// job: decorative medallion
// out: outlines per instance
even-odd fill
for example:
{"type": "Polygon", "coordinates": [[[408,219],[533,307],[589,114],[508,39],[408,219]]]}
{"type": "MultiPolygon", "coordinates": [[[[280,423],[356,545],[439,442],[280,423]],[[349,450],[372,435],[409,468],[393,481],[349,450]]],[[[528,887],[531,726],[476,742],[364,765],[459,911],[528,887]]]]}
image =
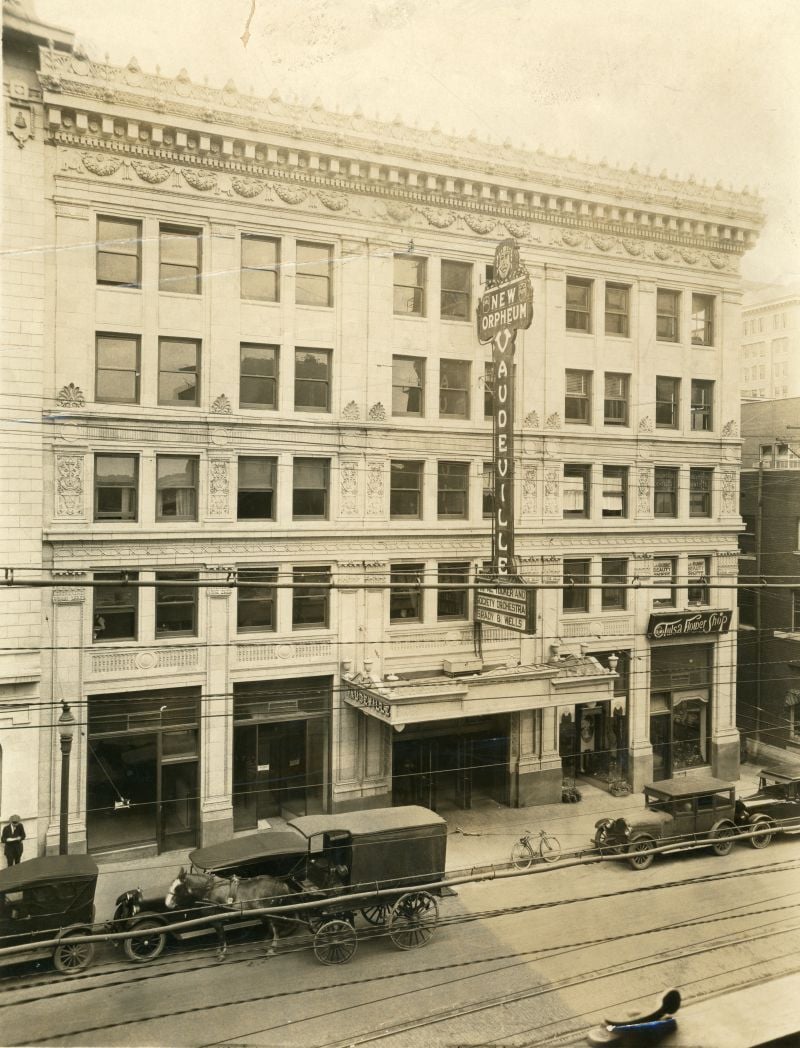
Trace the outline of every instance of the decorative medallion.
{"type": "Polygon", "coordinates": [[[411,216],[412,212],[411,207],[398,203],[390,202],[385,204],[385,211],[388,218],[395,222],[402,223],[406,221],[411,216]]]}
{"type": "Polygon", "coordinates": [[[273,186],[274,190],[277,195],[283,202],[294,205],[300,203],[306,199],[308,191],[299,187],[278,184],[273,186]]]}
{"type": "Polygon", "coordinates": [[[248,199],[251,199],[259,195],[264,190],[264,185],[262,182],[252,179],[240,177],[234,177],[231,182],[232,188],[238,195],[248,199]]]}
{"type": "Polygon", "coordinates": [[[655,257],[661,261],[667,261],[673,257],[673,251],[669,247],[660,244],[656,244],[653,249],[655,257]]]}
{"type": "Polygon", "coordinates": [[[615,246],[617,242],[616,238],[604,235],[596,234],[591,238],[596,247],[603,252],[608,252],[615,246]]]}
{"type": "MultiPolygon", "coordinates": [[[[525,223],[508,220],[504,222],[504,224],[509,233],[517,239],[525,239],[530,237],[530,227],[525,223]]],[[[538,237],[534,237],[533,239],[538,239],[538,237]]]]}
{"type": "Polygon", "coordinates": [[[328,209],[334,211],[342,211],[347,207],[348,199],[345,194],[333,192],[318,191],[316,195],[320,202],[328,209]]]}
{"type": "Polygon", "coordinates": [[[546,419],[545,426],[546,429],[561,429],[561,420],[559,412],[554,412],[546,419]]]}
{"type": "Polygon", "coordinates": [[[534,409],[525,416],[523,423],[523,429],[540,429],[540,419],[538,414],[534,409]]]}
{"type": "Polygon", "coordinates": [[[496,227],[496,220],[481,215],[469,214],[465,214],[463,218],[468,227],[478,234],[484,235],[489,233],[496,227]]]}
{"type": "Polygon", "coordinates": [[[100,156],[90,153],[82,153],[82,161],[87,170],[96,175],[104,177],[111,175],[117,172],[122,164],[122,160],[116,157],[100,156]]]}
{"type": "Polygon", "coordinates": [[[136,159],[131,159],[131,165],[136,174],[144,181],[150,184],[159,184],[165,181],[169,176],[172,170],[170,167],[164,164],[149,162],[136,159]]]}
{"type": "Polygon", "coordinates": [[[561,235],[561,241],[566,245],[570,247],[576,247],[584,244],[586,238],[582,233],[566,231],[561,235]]]}
{"type": "Polygon", "coordinates": [[[85,406],[85,397],[81,389],[73,383],[63,386],[58,395],[59,406],[71,408],[81,408],[85,406]]]}
{"type": "Polygon", "coordinates": [[[680,254],[684,261],[692,265],[697,263],[700,257],[700,253],[692,249],[684,248],[680,250],[680,254]]]}
{"type": "Polygon", "coordinates": [[[381,402],[377,402],[370,408],[368,416],[370,421],[384,421],[386,418],[386,412],[385,408],[381,402]]]}
{"type": "Polygon", "coordinates": [[[728,260],[722,255],[711,253],[709,253],[708,258],[710,263],[714,268],[719,269],[725,268],[728,260]]]}
{"type": "Polygon", "coordinates": [[[455,222],[456,216],[455,212],[429,208],[423,208],[422,213],[430,224],[436,228],[442,229],[447,228],[455,222]]]}
{"type": "Polygon", "coordinates": [[[653,424],[652,420],[649,416],[645,416],[640,419],[639,426],[639,432],[649,433],[653,432],[653,424]]]}
{"type": "Polygon", "coordinates": [[[232,415],[232,410],[230,402],[226,394],[222,393],[214,400],[211,406],[211,413],[225,415],[232,415]]]}
{"type": "Polygon", "coordinates": [[[197,170],[190,168],[184,168],[180,170],[187,183],[194,188],[201,191],[207,191],[213,188],[217,185],[217,175],[213,173],[197,170]]]}
{"type": "Polygon", "coordinates": [[[342,418],[347,421],[358,421],[360,417],[360,412],[357,403],[352,399],[345,407],[342,412],[342,418]]]}
{"type": "Polygon", "coordinates": [[[723,427],[721,437],[734,437],[738,436],[738,427],[735,420],[728,420],[723,427]]]}
{"type": "Polygon", "coordinates": [[[626,251],[631,255],[637,257],[641,256],[644,252],[644,245],[642,241],[628,238],[622,238],[622,244],[626,251]]]}
{"type": "Polygon", "coordinates": [[[19,148],[23,148],[27,140],[33,136],[33,120],[31,107],[23,104],[9,103],[7,115],[7,129],[17,142],[19,148]]]}
{"type": "Polygon", "coordinates": [[[138,669],[147,670],[153,669],[156,665],[157,661],[156,655],[150,651],[137,653],[134,660],[138,669]]]}

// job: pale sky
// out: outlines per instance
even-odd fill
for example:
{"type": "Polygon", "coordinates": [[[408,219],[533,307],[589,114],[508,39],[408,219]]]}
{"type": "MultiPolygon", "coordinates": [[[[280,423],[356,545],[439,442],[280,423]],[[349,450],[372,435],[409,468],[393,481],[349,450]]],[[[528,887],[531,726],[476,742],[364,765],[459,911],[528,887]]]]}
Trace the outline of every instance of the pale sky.
{"type": "Polygon", "coordinates": [[[747,280],[783,282],[800,278],[800,5],[794,0],[33,0],[40,18],[73,30],[93,58],[124,65],[134,55],[144,70],[174,76],[184,66],[192,79],[220,87],[231,78],[241,91],[267,95],[276,88],[283,98],[310,104],[318,97],[326,108],[362,112],[389,120],[398,115],[407,123],[478,136],[557,153],[647,170],[760,191],[768,218],[759,245],[745,256],[742,272],[747,280]],[[241,40],[251,14],[247,47],[241,40]]]}

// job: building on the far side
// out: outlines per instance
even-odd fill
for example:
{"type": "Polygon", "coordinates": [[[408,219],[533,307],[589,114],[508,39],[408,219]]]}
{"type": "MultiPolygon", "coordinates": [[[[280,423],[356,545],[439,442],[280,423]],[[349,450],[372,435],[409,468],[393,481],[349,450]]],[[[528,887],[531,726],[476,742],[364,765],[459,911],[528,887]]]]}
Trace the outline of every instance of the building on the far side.
{"type": "Polygon", "coordinates": [[[745,292],[742,304],[741,375],[741,394],[743,399],[782,399],[800,396],[800,284],[795,283],[786,286],[762,285],[745,292]]]}
{"type": "Polygon", "coordinates": [[[742,434],[743,440],[740,506],[745,528],[740,538],[739,638],[737,686],[737,722],[749,756],[764,763],[800,758],[800,397],[742,404],[742,434]],[[743,585],[749,579],[759,584],[750,588],[743,585]]]}

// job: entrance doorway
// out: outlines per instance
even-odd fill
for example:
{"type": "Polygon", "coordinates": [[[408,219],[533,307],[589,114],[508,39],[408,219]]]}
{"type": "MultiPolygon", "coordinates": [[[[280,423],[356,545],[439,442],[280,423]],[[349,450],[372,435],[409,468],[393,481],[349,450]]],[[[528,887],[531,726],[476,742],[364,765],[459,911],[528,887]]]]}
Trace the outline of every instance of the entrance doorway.
{"type": "Polygon", "coordinates": [[[306,721],[295,721],[284,723],[265,723],[234,727],[234,829],[256,828],[259,821],[279,816],[284,807],[304,813],[307,770],[306,721]]]}
{"type": "Polygon", "coordinates": [[[449,722],[435,722],[419,726],[416,737],[407,729],[402,738],[393,741],[393,804],[418,804],[437,811],[449,808],[470,809],[477,800],[490,798],[504,804],[508,803],[509,718],[473,718],[449,722]]]}

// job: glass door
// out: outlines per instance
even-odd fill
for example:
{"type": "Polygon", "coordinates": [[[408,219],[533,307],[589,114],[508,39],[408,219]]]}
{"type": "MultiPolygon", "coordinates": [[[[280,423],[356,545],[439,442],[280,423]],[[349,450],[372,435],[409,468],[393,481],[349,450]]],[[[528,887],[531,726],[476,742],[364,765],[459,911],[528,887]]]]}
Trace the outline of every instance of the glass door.
{"type": "Polygon", "coordinates": [[[158,835],[158,736],[154,733],[142,733],[113,738],[92,740],[89,746],[87,773],[87,846],[92,853],[157,843],[158,835]]]}
{"type": "Polygon", "coordinates": [[[650,738],[653,754],[653,782],[672,778],[671,716],[670,711],[651,714],[650,720],[650,738]]]}

